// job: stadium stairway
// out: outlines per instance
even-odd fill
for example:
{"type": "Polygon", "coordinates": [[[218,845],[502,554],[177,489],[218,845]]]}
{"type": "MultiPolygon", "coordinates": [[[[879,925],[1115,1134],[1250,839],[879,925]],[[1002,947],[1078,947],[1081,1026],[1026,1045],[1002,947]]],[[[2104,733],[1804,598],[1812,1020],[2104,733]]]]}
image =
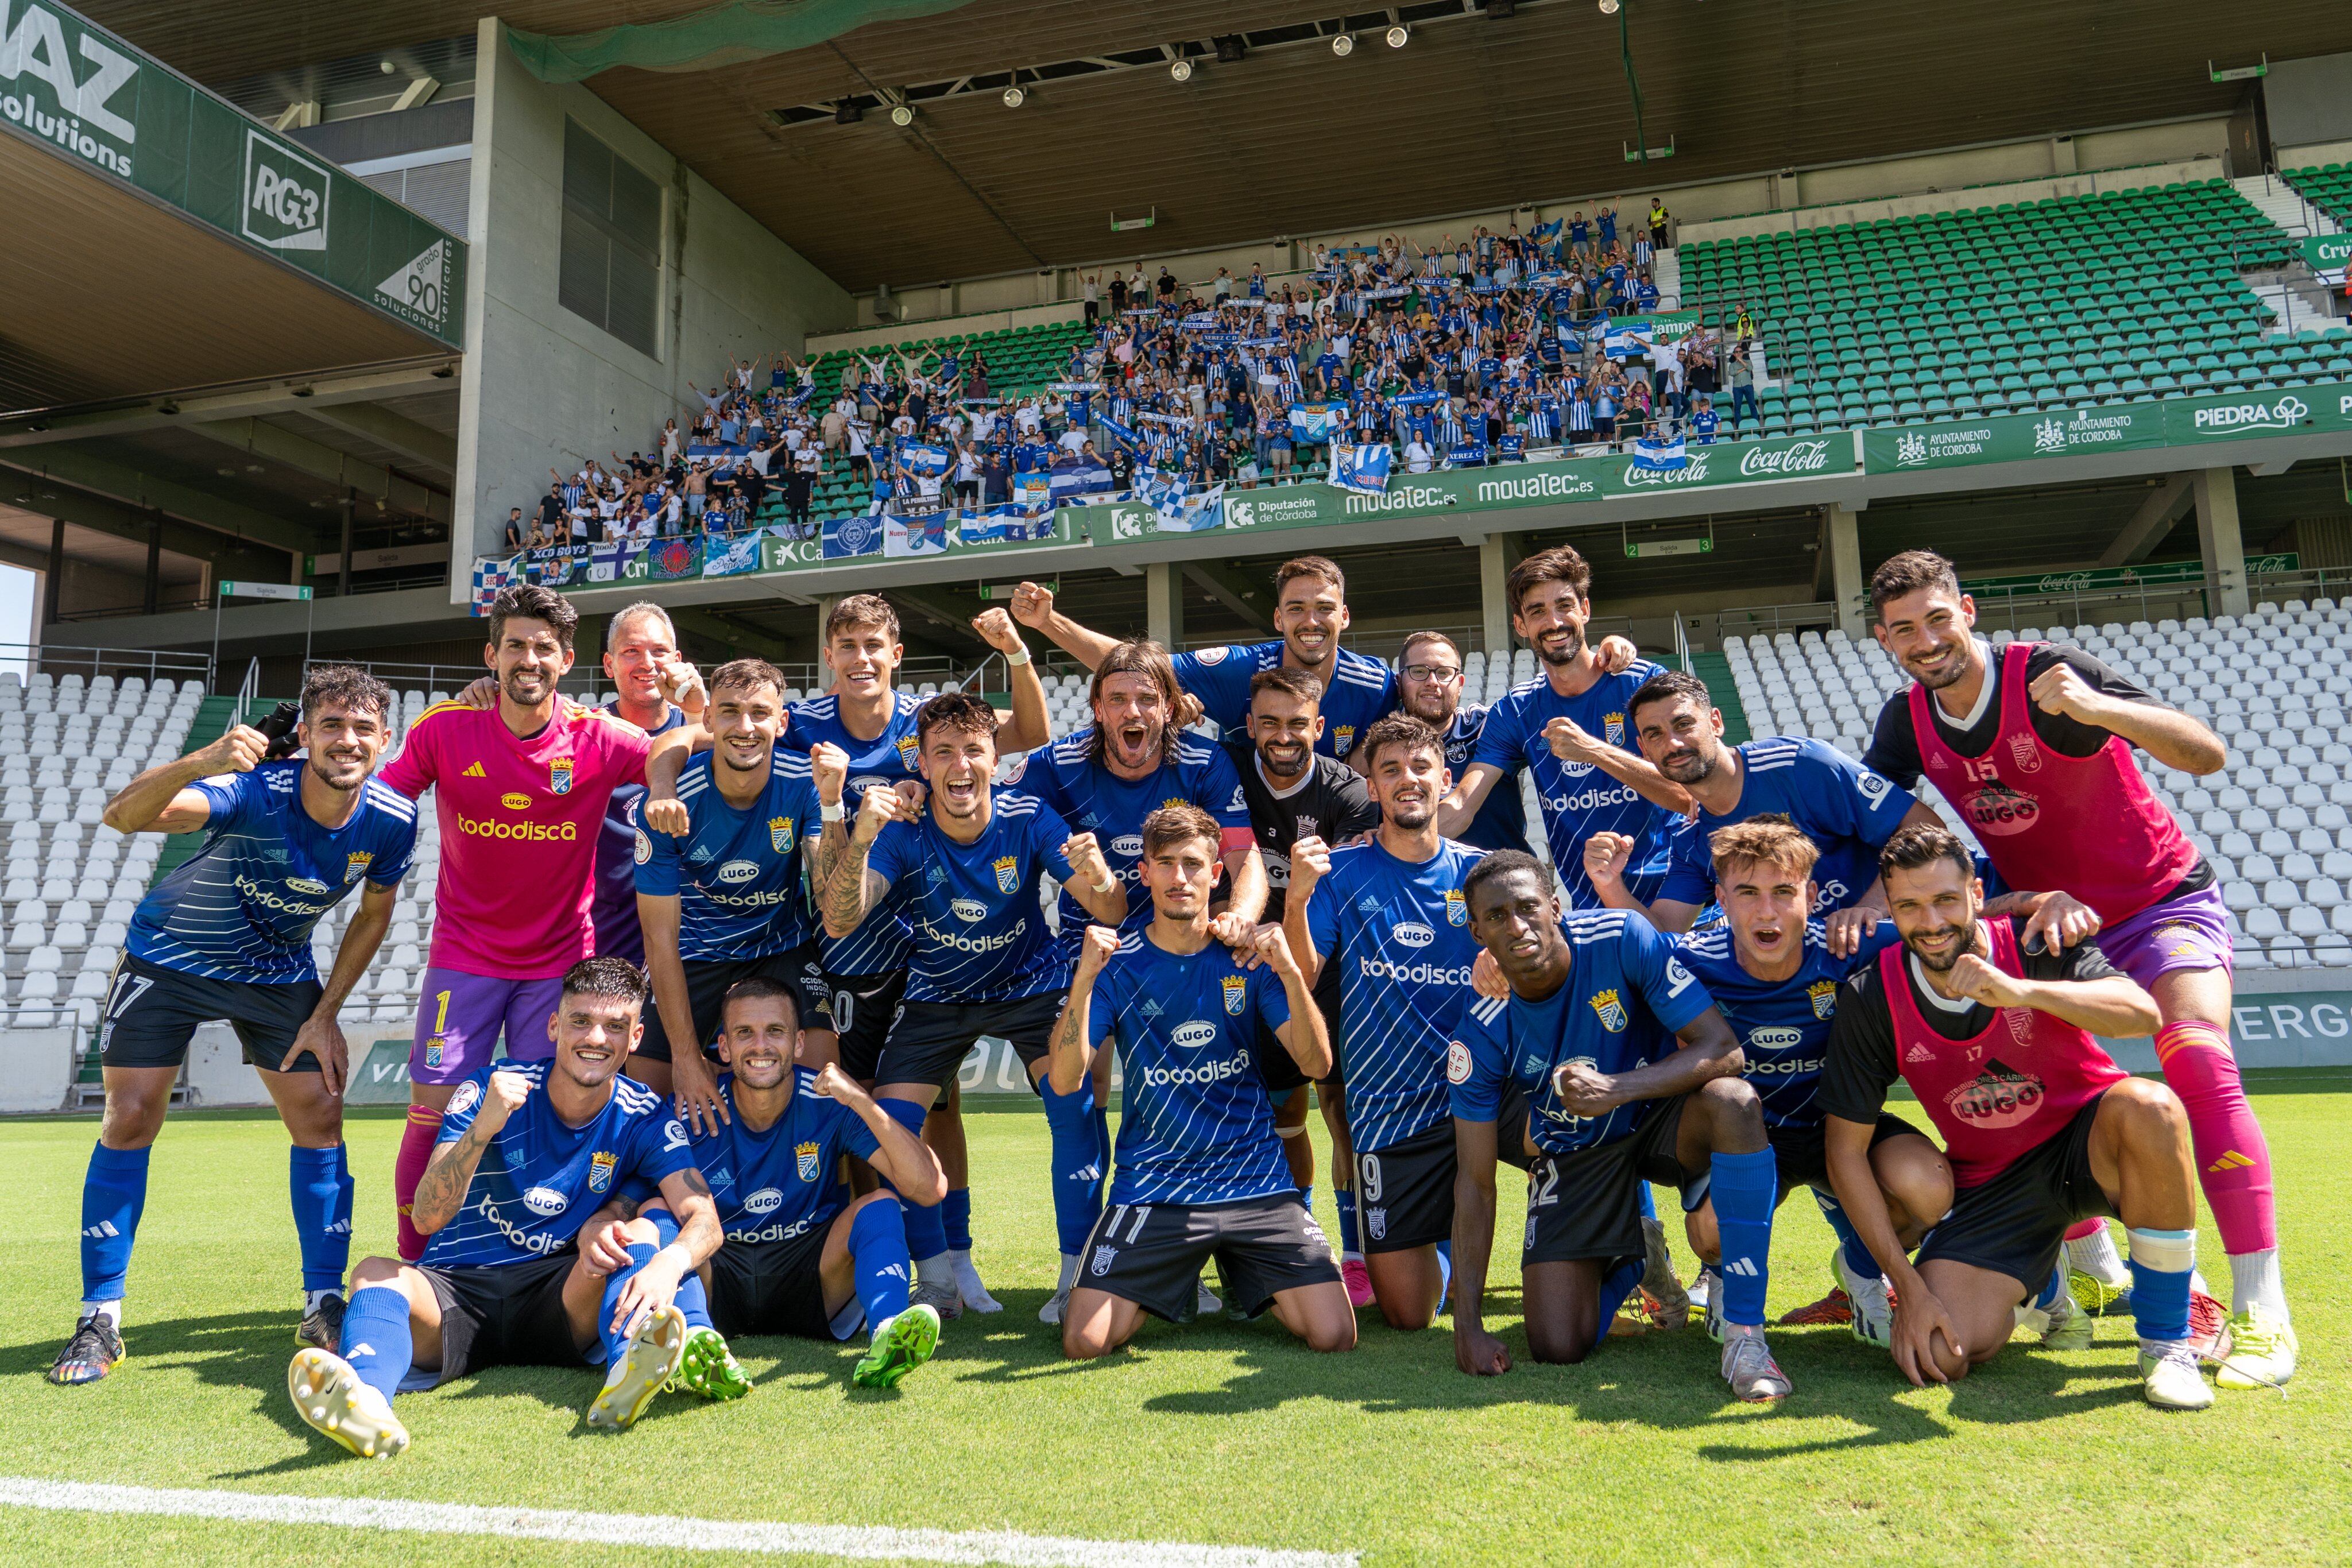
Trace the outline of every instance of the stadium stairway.
{"type": "Polygon", "coordinates": [[[1666,248],[1654,253],[1651,275],[1653,283],[1659,292],[1658,308],[1668,310],[1680,308],[1682,301],[1682,268],[1679,256],[1674,249],[1666,248]]]}
{"type": "Polygon", "coordinates": [[[1724,717],[1726,740],[1736,745],[1752,737],[1752,733],[1729,657],[1723,653],[1694,652],[1691,656],[1692,673],[1706,685],[1711,698],[1724,717]]]}
{"type": "Polygon", "coordinates": [[[2304,196],[2312,209],[2308,221],[2315,233],[2337,232],[2352,221],[2352,164],[2332,163],[2282,172],[2280,178],[2304,196]]]}
{"type": "Polygon", "coordinates": [[[2236,178],[2230,183],[2273,223],[2287,233],[2301,228],[2318,235],[2339,232],[2342,225],[2296,185],[2293,175],[2272,176],[2258,175],[2236,178]]]}

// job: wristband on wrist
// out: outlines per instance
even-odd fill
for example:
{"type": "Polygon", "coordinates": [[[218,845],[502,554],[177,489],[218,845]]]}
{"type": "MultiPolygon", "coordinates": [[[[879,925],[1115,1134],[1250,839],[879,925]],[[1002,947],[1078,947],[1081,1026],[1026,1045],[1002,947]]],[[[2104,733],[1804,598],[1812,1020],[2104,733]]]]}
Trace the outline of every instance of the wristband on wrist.
{"type": "Polygon", "coordinates": [[[1017,651],[1005,655],[1008,665],[1017,667],[1028,664],[1032,662],[1032,654],[1025,645],[1017,651]]]}
{"type": "Polygon", "coordinates": [[[837,800],[829,804],[821,803],[820,821],[826,823],[839,822],[846,818],[845,807],[842,801],[837,800]]]}
{"type": "Polygon", "coordinates": [[[1116,881],[1108,878],[1096,882],[1093,889],[1099,894],[1109,894],[1116,888],[1117,884],[1116,881]]]}

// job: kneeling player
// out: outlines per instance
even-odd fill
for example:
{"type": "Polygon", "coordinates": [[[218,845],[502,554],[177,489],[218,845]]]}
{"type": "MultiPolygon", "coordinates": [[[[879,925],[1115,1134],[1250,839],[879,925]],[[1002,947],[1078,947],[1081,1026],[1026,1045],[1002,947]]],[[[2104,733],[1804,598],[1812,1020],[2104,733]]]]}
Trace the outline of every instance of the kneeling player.
{"type": "Polygon", "coordinates": [[[1564,925],[1550,879],[1533,856],[1505,850],[1485,859],[1465,879],[1471,929],[1511,985],[1509,999],[1478,998],[1463,1017],[1447,1061],[1457,1147],[1454,1242],[1456,1364],[1476,1376],[1507,1371],[1509,1355],[1480,1320],[1493,1238],[1497,1122],[1507,1086],[1517,1082],[1531,1103],[1525,1134],[1511,1117],[1503,1135],[1528,1137],[1534,1150],[1522,1267],[1526,1331],[1537,1361],[1580,1363],[1600,1341],[1644,1267],[1639,1186],[1647,1180],[1681,1187],[1686,1213],[1711,1193],[1717,1210],[1723,1374],[1738,1398],[1762,1402],[1785,1398],[1791,1386],[1769,1354],[1762,1326],[1777,1179],[1758,1093],[1739,1075],[1743,1054],[1719,1011],[1664,937],[1640,917],[1620,911],[1578,913],[1564,925]]]}
{"type": "Polygon", "coordinates": [[[2126,1075],[2095,1039],[2148,1036],[2161,1022],[2156,1004],[2137,983],[2112,969],[2094,945],[2030,954],[2011,919],[1980,920],[1982,890],[1964,845],[1940,828],[1905,828],[1881,850],[1879,864],[1901,940],[1855,978],[1832,1029],[1822,1088],[1829,1176],[1855,1228],[1894,1285],[1893,1356],[1915,1385],[1959,1378],[2007,1343],[2021,1304],[2055,1298],[2065,1283],[2056,1270],[2066,1228],[2088,1216],[2121,1217],[2127,1228],[2146,1398],[2167,1408],[2202,1408],[2213,1401],[2189,1338],[2196,1189],[2186,1113],[2169,1088],[2126,1075]],[[1944,1139],[1957,1189],[1953,1204],[1908,1260],[1870,1167],[1868,1149],[1887,1088],[1899,1074],[1911,1087],[1944,1139]]]}
{"type": "Polygon", "coordinates": [[[1292,1179],[1253,1050],[1259,1027],[1271,1029],[1309,1080],[1330,1071],[1328,1037],[1307,981],[1278,927],[1258,931],[1253,950],[1263,965],[1250,967],[1211,935],[1211,892],[1219,873],[1220,824],[1200,807],[1181,802],[1154,810],[1143,822],[1141,879],[1153,904],[1150,922],[1124,937],[1104,925],[1087,928],[1066,1005],[1054,1031],[1050,1079],[1057,1092],[1073,1093],[1088,1077],[1097,1051],[1115,1039],[1124,1070],[1124,1099],[1108,1205],[1087,1241],[1082,1274],[1064,1313],[1064,1351],[1074,1359],[1098,1357],[1129,1340],[1146,1312],[1179,1323],[1194,1316],[1199,1273],[1213,1255],[1219,1262],[1233,1312],[1247,1318],[1266,1311],[1318,1353],[1353,1348],[1355,1318],[1338,1270],[1292,1179]]]}
{"type": "Polygon", "coordinates": [[[392,1458],[410,1442],[389,1401],[401,1387],[427,1387],[498,1364],[606,1365],[607,1380],[586,1414],[590,1426],[627,1427],[678,1368],[687,1327],[673,1300],[679,1282],[720,1245],[719,1218],[684,1131],[659,1094],[620,1075],[640,1030],[644,976],[625,960],[601,956],[578,963],[562,978],[551,1059],[485,1069],[456,1086],[413,1207],[415,1225],[430,1239],[419,1264],[370,1257],[354,1269],[340,1355],[314,1347],[297,1354],[289,1371],[289,1390],[302,1420],[361,1457],[392,1458]],[[650,1219],[593,1223],[602,1200],[635,1182],[657,1189],[682,1228],[665,1245],[650,1219]]]}
{"type": "MultiPolygon", "coordinates": [[[[852,1374],[862,1386],[891,1387],[930,1357],[941,1325],[934,1307],[909,1303],[912,1271],[900,1200],[934,1207],[948,1190],[937,1155],[829,1060],[817,1071],[796,1064],[810,1032],[800,1028],[796,986],[755,976],[734,984],[724,998],[719,1048],[730,1071],[716,1083],[723,1122],[694,1137],[694,1154],[712,1189],[726,1242],[678,1296],[690,1330],[681,1383],[713,1398],[728,1398],[748,1390],[724,1347],[698,1335],[789,1334],[828,1341],[845,1339],[863,1324],[870,1330],[869,1348],[852,1374]],[[892,1186],[853,1200],[844,1177],[844,1154],[866,1160],[892,1186]],[[697,1343],[709,1344],[714,1354],[698,1358],[697,1343]]],[[[643,1211],[669,1238],[677,1225],[658,1198],[643,1211]]]]}

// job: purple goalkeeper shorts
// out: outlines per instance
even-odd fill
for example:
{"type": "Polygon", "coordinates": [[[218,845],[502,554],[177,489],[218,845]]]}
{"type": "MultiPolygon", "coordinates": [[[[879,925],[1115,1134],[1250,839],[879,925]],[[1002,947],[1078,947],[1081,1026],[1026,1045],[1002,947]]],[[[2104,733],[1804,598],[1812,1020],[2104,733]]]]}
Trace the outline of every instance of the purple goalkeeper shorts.
{"type": "Polygon", "coordinates": [[[2232,951],[2227,907],[2218,885],[2165,899],[2102,931],[2094,939],[2110,964],[2146,988],[2151,988],[2159,976],[2177,971],[2219,969],[2227,974],[2232,970],[2232,951]]]}
{"type": "Polygon", "coordinates": [[[551,1027],[561,998],[561,977],[519,980],[487,977],[434,966],[423,973],[409,1067],[414,1083],[454,1085],[490,1064],[503,1033],[508,1059],[520,1061],[545,1060],[555,1052],[551,1027]]]}

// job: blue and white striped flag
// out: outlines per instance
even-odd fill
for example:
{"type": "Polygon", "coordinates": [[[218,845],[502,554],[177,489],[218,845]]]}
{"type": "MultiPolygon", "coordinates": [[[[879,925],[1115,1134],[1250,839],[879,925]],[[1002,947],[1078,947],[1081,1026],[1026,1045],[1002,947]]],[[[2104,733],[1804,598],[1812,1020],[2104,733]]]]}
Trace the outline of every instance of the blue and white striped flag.
{"type": "Polygon", "coordinates": [[[1638,469],[1654,471],[1680,470],[1687,465],[1685,440],[1678,434],[1671,439],[1660,437],[1642,437],[1635,442],[1633,466],[1638,469]]]}
{"type": "Polygon", "coordinates": [[[1344,489],[1378,493],[1385,492],[1392,463],[1392,448],[1386,444],[1334,446],[1328,483],[1344,489]]]}

